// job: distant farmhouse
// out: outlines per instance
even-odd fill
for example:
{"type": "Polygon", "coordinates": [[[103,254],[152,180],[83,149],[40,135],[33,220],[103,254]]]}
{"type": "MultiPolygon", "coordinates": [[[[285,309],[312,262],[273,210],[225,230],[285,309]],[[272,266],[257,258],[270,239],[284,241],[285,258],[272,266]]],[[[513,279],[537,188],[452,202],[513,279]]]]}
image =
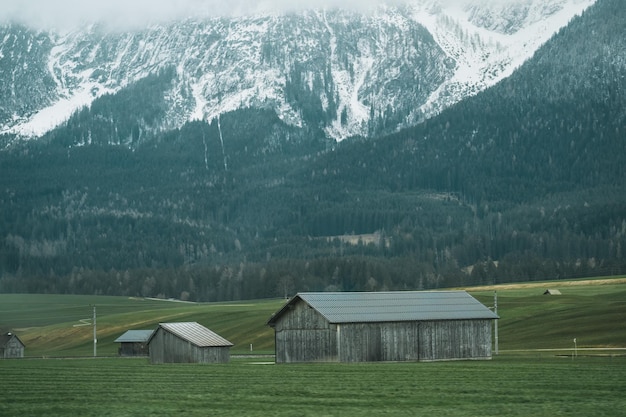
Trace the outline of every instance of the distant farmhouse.
{"type": "Polygon", "coordinates": [[[196,322],[181,322],[179,323],[161,323],[157,329],[153,332],[148,341],[150,362],[154,364],[173,363],[225,363],[230,361],[230,348],[234,344],[196,322]]]}
{"type": "Polygon", "coordinates": [[[0,358],[4,359],[17,358],[23,358],[24,356],[25,345],[19,338],[17,335],[11,333],[8,333],[0,335],[0,358]]]}
{"type": "Polygon", "coordinates": [[[478,359],[492,359],[492,323],[498,316],[464,291],[413,292],[369,292],[299,293],[269,319],[268,325],[275,329],[276,363],[331,361],[340,362],[391,361],[424,361],[478,359]]]}
{"type": "Polygon", "coordinates": [[[120,348],[117,350],[120,356],[149,356],[148,341],[154,330],[129,330],[114,341],[116,343],[120,343],[120,348]]]}

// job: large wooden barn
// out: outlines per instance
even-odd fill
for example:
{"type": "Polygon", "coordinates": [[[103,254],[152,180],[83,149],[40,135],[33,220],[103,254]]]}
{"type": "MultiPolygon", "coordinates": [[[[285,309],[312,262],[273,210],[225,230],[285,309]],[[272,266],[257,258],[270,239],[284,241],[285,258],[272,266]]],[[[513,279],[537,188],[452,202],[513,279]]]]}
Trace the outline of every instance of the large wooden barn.
{"type": "Polygon", "coordinates": [[[24,357],[24,351],[25,347],[24,343],[20,340],[18,336],[12,333],[8,333],[0,335],[0,358],[6,359],[15,358],[20,358],[24,357]]]}
{"type": "Polygon", "coordinates": [[[128,330],[114,341],[116,343],[121,343],[118,352],[120,356],[148,356],[149,352],[148,346],[148,342],[154,330],[128,330]]]}
{"type": "Polygon", "coordinates": [[[161,323],[157,329],[153,332],[148,342],[150,362],[154,364],[171,363],[225,363],[230,361],[230,348],[234,344],[196,322],[180,322],[178,323],[161,323]]]}
{"type": "Polygon", "coordinates": [[[497,319],[497,315],[464,291],[410,292],[381,292],[299,293],[287,302],[285,306],[271,317],[267,324],[275,329],[276,363],[327,361],[352,362],[375,361],[424,361],[478,359],[490,359],[492,355],[492,320],[497,319]]]}

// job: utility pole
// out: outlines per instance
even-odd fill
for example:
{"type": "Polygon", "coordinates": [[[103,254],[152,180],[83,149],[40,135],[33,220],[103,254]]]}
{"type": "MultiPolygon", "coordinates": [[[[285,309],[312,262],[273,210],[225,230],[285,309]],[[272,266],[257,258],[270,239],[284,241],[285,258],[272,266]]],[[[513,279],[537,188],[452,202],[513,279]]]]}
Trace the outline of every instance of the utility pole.
{"type": "Polygon", "coordinates": [[[96,357],[97,355],[97,337],[96,332],[96,307],[94,304],[93,309],[93,356],[96,357]]]}
{"type": "MultiPolygon", "coordinates": [[[[497,319],[496,317],[494,327],[495,325],[495,355],[499,355],[499,351],[498,328],[498,317],[497,319]]],[[[498,313],[497,300],[497,291],[494,291],[494,312],[497,316],[498,313]]]]}

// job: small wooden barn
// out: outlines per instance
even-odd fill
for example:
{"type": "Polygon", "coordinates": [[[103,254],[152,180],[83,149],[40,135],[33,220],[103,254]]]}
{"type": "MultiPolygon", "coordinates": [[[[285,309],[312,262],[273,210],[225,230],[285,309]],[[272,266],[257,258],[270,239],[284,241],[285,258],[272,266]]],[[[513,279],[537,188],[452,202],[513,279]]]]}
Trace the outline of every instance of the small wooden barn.
{"type": "Polygon", "coordinates": [[[148,341],[154,330],[129,330],[113,341],[120,344],[118,351],[119,356],[149,356],[148,341]]]}
{"type": "Polygon", "coordinates": [[[4,359],[17,358],[23,358],[24,356],[25,345],[19,338],[18,336],[12,333],[6,333],[1,335],[0,336],[0,358],[4,359]]]}
{"type": "Polygon", "coordinates": [[[267,324],[275,329],[276,363],[327,361],[350,362],[379,361],[424,361],[478,359],[492,359],[492,321],[499,317],[465,291],[449,291],[423,292],[400,292],[298,293],[271,317],[267,324]]]}
{"type": "Polygon", "coordinates": [[[196,322],[180,322],[178,323],[161,323],[157,329],[153,332],[148,341],[150,362],[154,364],[173,363],[225,363],[230,361],[230,348],[234,344],[196,322]]]}

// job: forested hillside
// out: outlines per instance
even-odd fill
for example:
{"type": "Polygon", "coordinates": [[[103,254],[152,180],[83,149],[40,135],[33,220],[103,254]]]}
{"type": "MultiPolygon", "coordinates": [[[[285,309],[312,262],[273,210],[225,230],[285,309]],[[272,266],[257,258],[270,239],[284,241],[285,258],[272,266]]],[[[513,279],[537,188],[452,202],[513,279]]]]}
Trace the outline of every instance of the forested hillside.
{"type": "Polygon", "coordinates": [[[155,127],[156,115],[168,109],[155,106],[177,74],[163,70],[117,94],[104,96],[41,139],[0,151],[0,292],[86,293],[173,297],[196,300],[220,300],[282,296],[308,290],[379,290],[411,289],[625,273],[626,269],[626,61],[625,12],[619,0],[601,0],[536,53],[535,57],[509,78],[485,92],[464,101],[420,125],[389,136],[372,139],[354,138],[336,143],[325,138],[321,129],[301,129],[284,124],[271,110],[242,110],[226,114],[210,123],[196,121],[161,134],[155,127]]]}

